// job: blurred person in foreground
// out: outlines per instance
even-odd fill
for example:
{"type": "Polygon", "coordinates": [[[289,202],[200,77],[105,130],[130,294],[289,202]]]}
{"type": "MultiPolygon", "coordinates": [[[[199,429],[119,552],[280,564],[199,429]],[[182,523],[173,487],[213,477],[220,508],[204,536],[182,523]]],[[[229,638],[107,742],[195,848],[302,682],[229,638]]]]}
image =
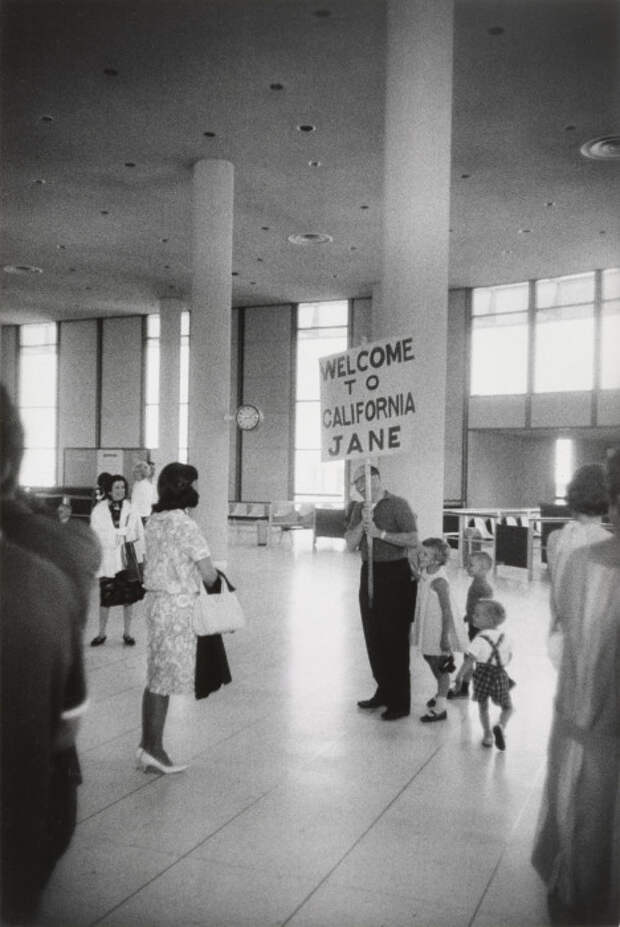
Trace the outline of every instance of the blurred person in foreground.
{"type": "Polygon", "coordinates": [[[567,558],[562,585],[556,590],[556,610],[564,641],[555,700],[555,711],[548,749],[547,775],[532,858],[533,865],[547,885],[550,915],[554,923],[588,925],[617,925],[620,921],[620,583],[620,450],[616,450],[608,462],[609,513],[614,533],[599,542],[579,548],[567,558]]]}
{"type": "Polygon", "coordinates": [[[98,541],[85,525],[60,524],[53,514],[17,490],[25,436],[17,413],[4,387],[0,385],[0,462],[1,466],[0,603],[2,730],[1,744],[2,918],[6,924],[26,924],[35,920],[42,893],[56,862],[70,843],[76,820],[77,788],[82,778],[75,743],[78,721],[87,704],[82,651],[82,631],[87,615],[89,598],[100,557],[98,541]]]}
{"type": "Polygon", "coordinates": [[[607,539],[608,531],[602,526],[602,518],[608,512],[609,500],[604,467],[597,464],[589,464],[581,467],[576,471],[567,487],[567,505],[572,518],[563,527],[550,533],[547,542],[547,559],[551,585],[550,599],[551,621],[549,632],[548,651],[553,664],[558,668],[561,658],[562,636],[557,607],[558,595],[564,584],[566,566],[572,552],[577,549],[607,539]]]}
{"type": "Polygon", "coordinates": [[[193,466],[175,462],[164,467],[159,476],[157,488],[159,498],[145,527],[146,563],[144,581],[146,592],[147,656],[147,681],[142,700],[142,739],[136,752],[137,766],[167,774],[183,772],[188,767],[173,763],[163,746],[163,736],[170,695],[193,694],[195,685],[196,637],[193,627],[193,614],[201,583],[212,586],[218,579],[207,541],[187,510],[197,507],[199,496],[194,484],[198,478],[198,472],[193,466]]]}

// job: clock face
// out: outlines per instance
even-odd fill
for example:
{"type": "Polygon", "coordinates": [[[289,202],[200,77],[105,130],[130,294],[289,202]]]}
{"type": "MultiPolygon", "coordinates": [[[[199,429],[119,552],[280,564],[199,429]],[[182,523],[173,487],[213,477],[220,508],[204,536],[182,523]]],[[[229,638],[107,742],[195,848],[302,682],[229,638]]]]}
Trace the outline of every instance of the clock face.
{"type": "Polygon", "coordinates": [[[243,430],[253,430],[258,426],[262,418],[260,411],[256,406],[249,404],[244,404],[239,406],[235,414],[235,419],[239,428],[243,430]]]}

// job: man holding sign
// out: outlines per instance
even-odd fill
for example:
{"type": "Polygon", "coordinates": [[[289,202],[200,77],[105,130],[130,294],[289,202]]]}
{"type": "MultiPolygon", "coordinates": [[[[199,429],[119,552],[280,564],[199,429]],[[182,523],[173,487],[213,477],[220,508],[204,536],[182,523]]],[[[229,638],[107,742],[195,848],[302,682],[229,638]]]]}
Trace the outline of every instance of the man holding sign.
{"type": "Polygon", "coordinates": [[[362,623],[371,670],[377,685],[376,692],[371,698],[357,702],[362,709],[386,708],[381,716],[385,720],[396,720],[410,714],[409,632],[414,604],[414,590],[408,558],[408,548],[417,546],[417,530],[415,517],[407,501],[384,490],[382,486],[379,469],[370,466],[370,498],[366,489],[365,468],[362,463],[355,470],[352,483],[365,501],[353,503],[345,534],[348,550],[360,549],[362,560],[359,594],[362,623]],[[370,595],[368,579],[369,559],[372,567],[372,591],[370,595]]]}

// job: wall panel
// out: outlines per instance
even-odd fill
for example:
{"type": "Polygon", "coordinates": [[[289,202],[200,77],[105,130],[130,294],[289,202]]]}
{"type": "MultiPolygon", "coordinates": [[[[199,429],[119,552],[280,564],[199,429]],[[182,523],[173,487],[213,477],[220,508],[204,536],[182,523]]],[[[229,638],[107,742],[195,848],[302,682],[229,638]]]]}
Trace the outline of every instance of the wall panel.
{"type": "Polygon", "coordinates": [[[243,401],[257,405],[263,413],[264,421],[255,431],[243,433],[240,437],[242,448],[241,497],[245,500],[287,499],[290,495],[289,474],[293,421],[291,416],[292,382],[291,350],[293,334],[293,317],[290,306],[245,309],[244,315],[243,370],[243,401]]]}
{"type": "Polygon", "coordinates": [[[64,483],[63,466],[65,448],[95,448],[97,441],[97,420],[98,324],[96,319],[61,322],[59,328],[58,385],[58,480],[64,483]]]}
{"type": "Polygon", "coordinates": [[[103,319],[102,350],[101,418],[101,447],[141,447],[143,345],[141,316],[103,319]]]}

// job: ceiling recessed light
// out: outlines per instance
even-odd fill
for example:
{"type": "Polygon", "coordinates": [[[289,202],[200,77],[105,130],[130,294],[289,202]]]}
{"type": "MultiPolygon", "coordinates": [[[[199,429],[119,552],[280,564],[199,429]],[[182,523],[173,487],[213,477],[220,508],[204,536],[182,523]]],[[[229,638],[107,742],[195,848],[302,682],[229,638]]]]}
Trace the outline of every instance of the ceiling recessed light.
{"type": "Polygon", "coordinates": [[[4,272],[11,274],[18,275],[40,274],[43,272],[42,268],[31,265],[5,265],[3,268],[4,272]]]}
{"type": "Polygon", "coordinates": [[[308,245],[328,243],[333,242],[333,237],[326,233],[301,233],[289,235],[287,240],[292,244],[297,245],[308,245]]]}
{"type": "Polygon", "coordinates": [[[322,162],[318,160],[312,160],[308,162],[308,165],[312,168],[318,168],[322,166],[322,162]]]}
{"type": "Polygon", "coordinates": [[[311,124],[301,124],[297,126],[297,131],[308,134],[316,131],[316,126],[311,124]]]}
{"type": "Polygon", "coordinates": [[[595,160],[620,160],[620,135],[610,135],[597,137],[586,142],[581,146],[580,151],[584,157],[595,160]]]}
{"type": "Polygon", "coordinates": [[[284,89],[284,85],[280,83],[276,82],[269,84],[270,89],[273,91],[280,91],[284,89]]]}
{"type": "Polygon", "coordinates": [[[214,138],[216,137],[216,133],[212,131],[205,131],[204,133],[203,131],[203,136],[209,138],[214,138]]]}
{"type": "Polygon", "coordinates": [[[118,76],[118,70],[114,68],[108,67],[103,70],[104,75],[109,76],[118,76]]]}

